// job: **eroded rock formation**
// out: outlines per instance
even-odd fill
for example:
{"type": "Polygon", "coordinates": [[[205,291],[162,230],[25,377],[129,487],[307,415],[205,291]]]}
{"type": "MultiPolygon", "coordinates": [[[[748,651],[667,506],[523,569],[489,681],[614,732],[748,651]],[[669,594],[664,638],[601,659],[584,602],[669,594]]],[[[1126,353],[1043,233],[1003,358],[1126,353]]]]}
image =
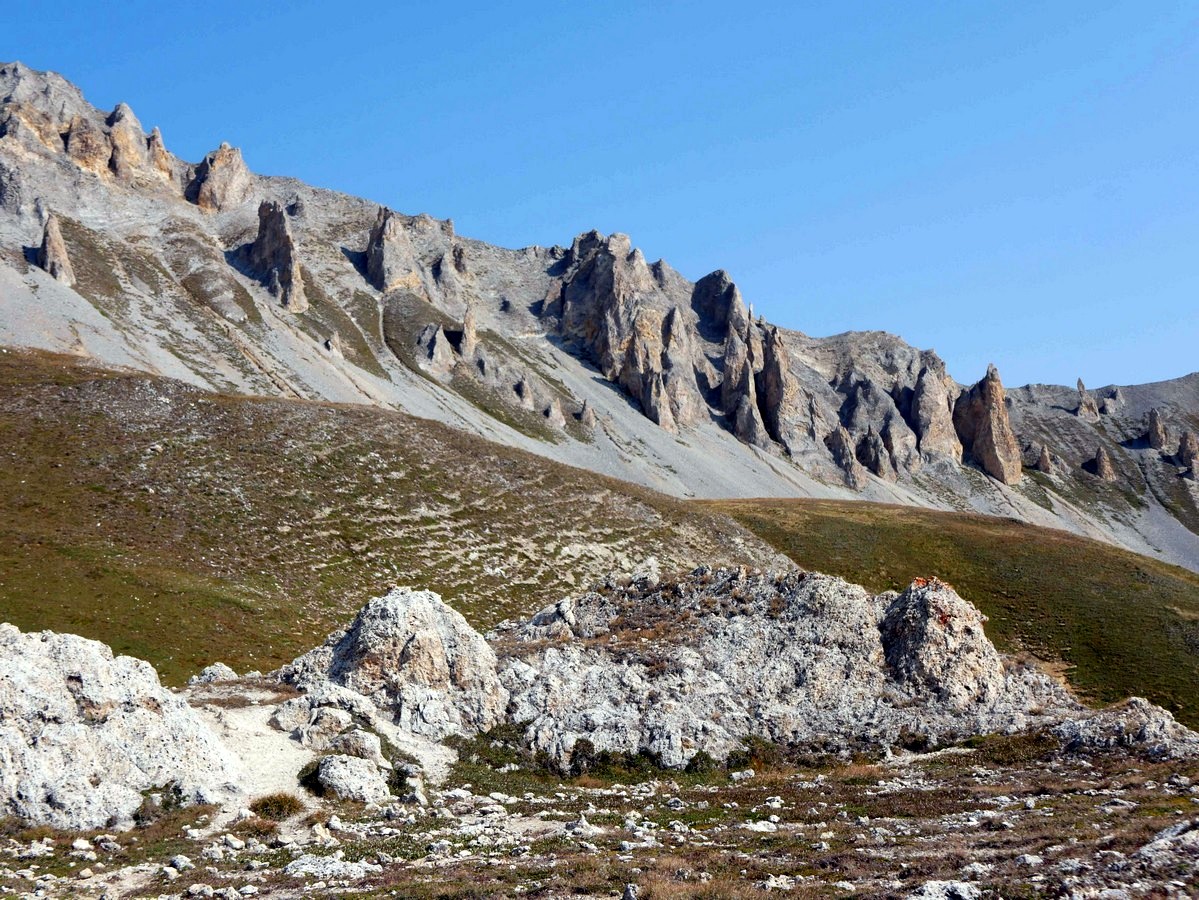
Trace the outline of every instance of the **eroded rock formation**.
{"type": "Polygon", "coordinates": [[[1029,726],[1079,709],[1051,678],[1022,667],[1007,668],[982,631],[982,615],[943,583],[919,581],[902,594],[873,597],[860,588],[822,575],[747,576],[736,570],[700,570],[677,582],[612,588],[563,601],[540,612],[520,633],[528,648],[515,647],[501,675],[512,696],[511,719],[527,723],[526,740],[565,767],[577,742],[586,737],[597,751],[650,752],[668,766],[682,766],[700,749],[722,759],[748,734],[786,743],[833,739],[843,744],[893,740],[901,730],[937,737],[1029,726]],[[636,649],[638,628],[652,626],[660,630],[652,648],[636,649]]]}
{"type": "Polygon", "coordinates": [[[259,208],[259,230],[255,240],[249,247],[245,257],[251,272],[262,281],[283,306],[295,313],[304,312],[308,307],[295,239],[285,210],[278,202],[264,201],[259,208]]]}
{"type": "Polygon", "coordinates": [[[389,710],[401,728],[437,741],[451,734],[471,734],[487,730],[501,722],[508,697],[497,676],[495,653],[461,615],[443,603],[437,593],[399,588],[387,595],[368,602],[347,630],[331,635],[325,644],[293,662],[283,673],[288,680],[306,690],[329,681],[370,699],[378,708],[389,710]]]}
{"type": "Polygon", "coordinates": [[[206,211],[219,212],[239,205],[249,200],[253,190],[253,177],[244,163],[240,149],[223,142],[218,149],[210,152],[196,168],[193,177],[186,190],[187,199],[206,211]]]}
{"type": "Polygon", "coordinates": [[[1007,413],[1005,392],[997,369],[991,364],[985,377],[959,398],[954,409],[954,425],[965,451],[988,475],[1005,484],[1014,484],[1021,479],[1021,453],[1007,413]]]}
{"type": "Polygon", "coordinates": [[[1101,445],[1098,448],[1092,463],[1095,475],[1103,481],[1112,482],[1118,480],[1119,476],[1110,453],[1105,446],[1101,445]]]}
{"type": "Polygon", "coordinates": [[[227,800],[241,775],[235,760],[181,698],[162,687],[153,668],[145,661],[114,655],[106,645],[76,636],[47,632],[26,634],[5,623],[0,632],[0,815],[67,829],[80,830],[130,825],[135,811],[142,805],[144,791],[176,785],[182,801],[219,802],[227,800]]]}
{"type": "Polygon", "coordinates": [[[1165,424],[1159,409],[1155,407],[1148,412],[1148,424],[1145,437],[1150,447],[1156,450],[1165,450],[1169,440],[1165,424]]]}
{"type": "Polygon", "coordinates": [[[44,228],[42,242],[36,256],[37,265],[61,283],[69,287],[75,284],[75,274],[69,258],[66,246],[57,217],[52,214],[47,218],[44,228]]]}

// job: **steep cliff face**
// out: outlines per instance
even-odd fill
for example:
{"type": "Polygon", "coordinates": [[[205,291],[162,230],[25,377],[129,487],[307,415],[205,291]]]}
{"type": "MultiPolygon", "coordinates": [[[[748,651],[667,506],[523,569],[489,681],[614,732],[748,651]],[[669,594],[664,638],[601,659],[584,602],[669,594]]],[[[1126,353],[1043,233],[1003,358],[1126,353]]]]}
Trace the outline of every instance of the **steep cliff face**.
{"type": "Polygon", "coordinates": [[[156,128],[148,134],[126,104],[106,113],[90,107],[76,88],[56,75],[0,64],[0,242],[0,342],[92,354],[113,364],[146,368],[229,393],[264,394],[399,407],[557,458],[684,496],[857,496],[891,502],[974,508],[1101,536],[1199,568],[1199,508],[1191,434],[1199,425],[1199,376],[1160,385],[1097,389],[1031,386],[1008,392],[991,374],[968,390],[953,380],[939,356],[879,331],[815,338],[756,318],[729,273],[718,270],[693,282],[661,261],[650,263],[625,234],[581,233],[568,247],[504,249],[461,237],[449,221],[405,215],[374,203],[250,172],[239,150],[224,144],[194,165],[172,156],[156,128]],[[1099,446],[1122,478],[1114,491],[1094,477],[1099,446]]]}

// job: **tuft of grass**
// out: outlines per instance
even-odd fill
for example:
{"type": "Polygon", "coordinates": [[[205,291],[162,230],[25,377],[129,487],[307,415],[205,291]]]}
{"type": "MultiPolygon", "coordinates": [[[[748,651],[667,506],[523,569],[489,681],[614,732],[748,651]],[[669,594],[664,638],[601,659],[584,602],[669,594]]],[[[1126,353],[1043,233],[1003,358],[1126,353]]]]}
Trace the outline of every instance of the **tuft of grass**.
{"type": "Polygon", "coordinates": [[[1199,726],[1199,575],[1101,542],[1008,519],[859,502],[796,500],[711,501],[705,507],[731,516],[805,568],[838,575],[876,591],[904,589],[914,578],[936,576],[950,583],[990,618],[985,630],[1000,649],[1010,653],[1027,652],[1065,673],[1069,682],[1084,698],[1107,704],[1131,695],[1143,696],[1171,710],[1185,725],[1199,726]]]}
{"type": "Polygon", "coordinates": [[[277,792],[257,798],[249,805],[249,810],[260,818],[276,821],[282,821],[303,812],[306,808],[302,801],[293,794],[288,792],[277,792]]]}

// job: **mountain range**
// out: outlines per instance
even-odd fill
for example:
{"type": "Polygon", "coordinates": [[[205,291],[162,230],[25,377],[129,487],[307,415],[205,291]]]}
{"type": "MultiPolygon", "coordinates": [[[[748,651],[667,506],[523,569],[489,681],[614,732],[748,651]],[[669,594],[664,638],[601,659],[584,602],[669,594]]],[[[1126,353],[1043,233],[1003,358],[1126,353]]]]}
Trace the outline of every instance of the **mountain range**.
{"type": "Polygon", "coordinates": [[[147,133],[128,105],[98,111],[63,77],[12,63],[0,65],[0,344],[79,355],[108,367],[138,370],[224,394],[342,403],[410,413],[515,448],[684,498],[803,497],[864,500],[989,514],[1072,531],[1199,571],[1199,374],[1153,384],[1096,388],[1036,385],[1005,389],[998,371],[950,374],[940,357],[884,332],[854,332],[819,338],[770,323],[754,312],[729,274],[719,269],[693,283],[663,261],[649,262],[626,235],[584,232],[564,246],[505,249],[458,235],[451,221],[400,213],[377,203],[248,170],[239,150],[223,143],[195,164],[175,157],[158,128],[147,133]]]}

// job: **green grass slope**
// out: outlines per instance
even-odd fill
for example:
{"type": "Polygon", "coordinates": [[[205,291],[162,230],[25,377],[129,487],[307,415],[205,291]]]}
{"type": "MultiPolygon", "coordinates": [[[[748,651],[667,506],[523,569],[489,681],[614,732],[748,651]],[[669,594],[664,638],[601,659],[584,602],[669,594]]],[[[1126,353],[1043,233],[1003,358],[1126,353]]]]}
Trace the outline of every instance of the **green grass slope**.
{"type": "Polygon", "coordinates": [[[273,668],[315,645],[350,618],[368,598],[399,584],[435,589],[479,628],[532,610],[585,587],[600,575],[656,554],[666,568],[687,568],[713,559],[767,565],[777,554],[730,519],[636,487],[503,447],[438,424],[372,408],[214,395],[143,374],[105,372],[70,358],[0,351],[0,618],[25,630],[48,629],[82,634],[154,663],[166,681],[176,683],[218,659],[240,670],[273,668]]]}
{"type": "Polygon", "coordinates": [[[729,514],[805,568],[838,575],[874,590],[902,589],[916,576],[938,576],[952,585],[990,617],[987,632],[1002,650],[1024,651],[1063,669],[1069,681],[1083,696],[1098,702],[1115,701],[1131,694],[1144,696],[1170,709],[1190,727],[1199,727],[1199,575],[1152,559],[1060,531],[1036,527],[1006,519],[875,504],[830,501],[755,500],[710,502],[708,509],[729,514]]]}

